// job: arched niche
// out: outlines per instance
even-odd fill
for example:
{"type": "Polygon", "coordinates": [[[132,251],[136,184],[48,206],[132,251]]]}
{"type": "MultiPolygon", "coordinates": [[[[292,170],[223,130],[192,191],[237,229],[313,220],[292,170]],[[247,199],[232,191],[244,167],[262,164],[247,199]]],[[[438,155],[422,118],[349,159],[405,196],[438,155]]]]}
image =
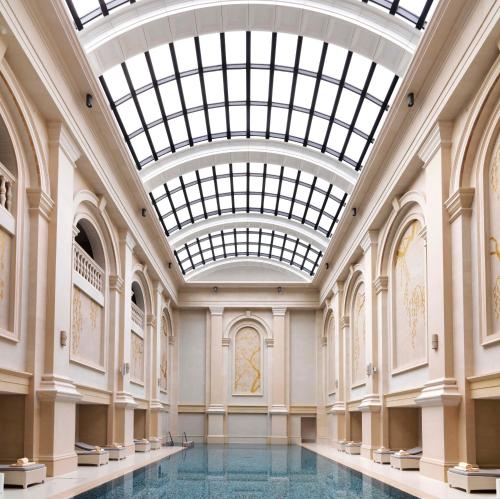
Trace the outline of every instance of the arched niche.
{"type": "Polygon", "coordinates": [[[170,377],[169,374],[170,366],[169,353],[169,345],[173,337],[170,316],[168,309],[165,307],[162,311],[160,329],[160,350],[159,357],[160,355],[159,366],[159,387],[161,392],[168,393],[168,386],[170,377]]]}
{"type": "Polygon", "coordinates": [[[336,339],[335,316],[333,310],[329,309],[325,319],[324,326],[323,337],[322,341],[326,343],[326,356],[325,360],[326,364],[325,369],[325,387],[328,395],[333,395],[336,390],[336,366],[335,357],[336,339]]]}

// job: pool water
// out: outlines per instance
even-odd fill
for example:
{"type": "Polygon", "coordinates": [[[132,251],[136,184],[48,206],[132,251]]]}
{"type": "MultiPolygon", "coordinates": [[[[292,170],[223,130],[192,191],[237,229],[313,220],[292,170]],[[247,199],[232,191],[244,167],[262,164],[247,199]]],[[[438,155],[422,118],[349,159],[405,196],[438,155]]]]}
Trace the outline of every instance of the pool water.
{"type": "Polygon", "coordinates": [[[204,499],[208,498],[221,499],[232,498],[258,499],[286,498],[303,499],[326,498],[389,498],[406,499],[412,496],[365,475],[327,459],[299,446],[277,446],[236,444],[224,445],[207,445],[197,444],[194,448],[186,450],[137,470],[77,496],[78,499],[169,498],[204,499]]]}

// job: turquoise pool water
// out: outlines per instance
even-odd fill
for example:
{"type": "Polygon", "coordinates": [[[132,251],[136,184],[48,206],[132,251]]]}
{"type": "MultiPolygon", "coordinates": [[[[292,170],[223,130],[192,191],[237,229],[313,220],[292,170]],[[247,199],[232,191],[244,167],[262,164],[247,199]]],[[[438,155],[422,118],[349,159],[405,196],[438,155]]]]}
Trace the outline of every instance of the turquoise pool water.
{"type": "Polygon", "coordinates": [[[203,499],[210,498],[218,499],[235,498],[255,499],[260,498],[272,499],[277,498],[304,499],[327,498],[370,498],[379,499],[390,498],[405,499],[413,497],[401,491],[346,467],[333,462],[299,446],[231,445],[198,445],[194,448],[184,451],[135,471],[77,496],[78,499],[167,498],[203,499]]]}

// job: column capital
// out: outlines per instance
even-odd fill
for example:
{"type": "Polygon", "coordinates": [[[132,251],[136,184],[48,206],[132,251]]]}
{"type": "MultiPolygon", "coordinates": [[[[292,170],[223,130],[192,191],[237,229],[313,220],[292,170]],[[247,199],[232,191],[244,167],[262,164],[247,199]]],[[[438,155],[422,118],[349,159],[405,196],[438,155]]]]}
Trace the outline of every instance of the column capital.
{"type": "Polygon", "coordinates": [[[455,378],[440,378],[426,382],[419,396],[415,400],[416,404],[421,407],[438,406],[458,406],[462,399],[462,395],[459,391],[459,389],[455,378]]]}
{"type": "Polygon", "coordinates": [[[42,216],[46,221],[50,222],[51,213],[54,207],[54,202],[47,194],[42,191],[38,189],[33,189],[29,188],[25,191],[27,192],[27,196],[29,208],[29,211],[36,212],[42,216]]]}
{"type": "Polygon", "coordinates": [[[48,126],[48,132],[49,144],[55,146],[59,147],[76,168],[76,162],[81,156],[81,151],[77,144],[69,133],[65,125],[61,122],[51,122],[48,126]]]}
{"type": "Polygon", "coordinates": [[[78,402],[83,396],[77,391],[76,387],[71,379],[66,377],[53,374],[46,374],[42,376],[40,385],[37,391],[37,396],[40,401],[56,402],[78,402]]]}
{"type": "Polygon", "coordinates": [[[218,414],[222,415],[225,414],[226,411],[224,405],[220,404],[211,404],[207,407],[206,412],[208,414],[218,414]]]}
{"type": "Polygon", "coordinates": [[[333,294],[335,296],[343,292],[344,286],[344,282],[342,281],[336,281],[332,288],[333,294]]]}
{"type": "Polygon", "coordinates": [[[169,336],[168,339],[168,344],[170,345],[174,345],[175,343],[175,336],[169,336]]]}
{"type": "Polygon", "coordinates": [[[222,346],[225,347],[229,347],[231,342],[231,339],[228,337],[223,337],[222,340],[222,346]]]}
{"type": "Polygon", "coordinates": [[[363,252],[364,253],[365,253],[371,248],[377,245],[378,241],[378,231],[374,230],[368,230],[360,242],[360,246],[363,252]]]}
{"type": "Polygon", "coordinates": [[[110,275],[109,278],[109,285],[110,289],[119,293],[121,293],[123,289],[124,281],[120,276],[116,275],[110,275]]]}
{"type": "Polygon", "coordinates": [[[152,327],[155,328],[157,324],[157,321],[155,315],[152,314],[148,314],[146,317],[146,323],[147,325],[152,327]]]}
{"type": "Polygon", "coordinates": [[[341,328],[343,329],[349,327],[350,322],[349,320],[349,316],[342,316],[340,322],[341,328]]]}
{"type": "Polygon", "coordinates": [[[376,294],[378,294],[384,291],[388,291],[388,277],[386,276],[378,276],[373,282],[376,294]]]}
{"type": "Polygon", "coordinates": [[[264,342],[265,342],[266,347],[270,348],[274,347],[274,338],[265,338],[264,342]]]}
{"type": "Polygon", "coordinates": [[[273,316],[285,316],[286,312],[286,307],[273,307],[272,310],[273,316]]]}
{"type": "Polygon", "coordinates": [[[273,415],[287,415],[289,412],[288,408],[284,405],[272,405],[269,409],[269,414],[273,415]]]}
{"type": "Polygon", "coordinates": [[[119,233],[119,239],[120,243],[124,244],[132,251],[133,251],[136,245],[135,239],[134,238],[130,232],[131,231],[125,230],[120,230],[119,233]]]}
{"type": "Polygon", "coordinates": [[[224,311],[224,307],[216,306],[210,306],[209,309],[212,316],[222,316],[224,311]]]}
{"type": "Polygon", "coordinates": [[[344,401],[337,401],[332,404],[332,405],[329,410],[330,415],[331,414],[342,413],[342,414],[346,412],[346,405],[344,401]]]}
{"type": "Polygon", "coordinates": [[[114,402],[115,406],[122,408],[134,408],[137,404],[134,398],[131,394],[124,392],[118,392],[115,397],[115,401],[114,402]]]}
{"type": "Polygon", "coordinates": [[[459,188],[455,193],[451,195],[445,203],[445,206],[447,210],[450,224],[459,217],[463,215],[470,215],[472,212],[472,205],[474,197],[475,192],[475,188],[459,188]]]}
{"type": "Polygon", "coordinates": [[[327,336],[321,336],[321,345],[322,347],[326,347],[328,342],[327,336]]]}
{"type": "Polygon", "coordinates": [[[382,405],[380,398],[377,394],[369,394],[364,397],[360,404],[358,408],[361,412],[380,412],[382,405]]]}

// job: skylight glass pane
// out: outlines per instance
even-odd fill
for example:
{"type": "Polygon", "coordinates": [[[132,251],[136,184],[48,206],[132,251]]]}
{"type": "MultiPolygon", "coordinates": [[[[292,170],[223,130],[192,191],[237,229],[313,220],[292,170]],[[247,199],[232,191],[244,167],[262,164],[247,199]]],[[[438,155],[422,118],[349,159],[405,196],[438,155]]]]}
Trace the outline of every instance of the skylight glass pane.
{"type": "Polygon", "coordinates": [[[352,120],[359,100],[359,96],[350,90],[344,89],[341,95],[339,105],[337,111],[336,117],[346,123],[350,123],[352,120]]]}
{"type": "Polygon", "coordinates": [[[269,70],[251,70],[251,75],[250,96],[251,100],[267,101],[268,97],[269,75],[269,70]]]}
{"type": "Polygon", "coordinates": [[[251,109],[250,121],[251,123],[250,127],[252,131],[265,131],[266,127],[267,117],[267,107],[259,106],[252,106],[251,109]]]}
{"type": "Polygon", "coordinates": [[[225,110],[222,106],[217,108],[209,109],[209,118],[212,135],[213,134],[224,132],[227,130],[226,123],[225,110]]]}
{"type": "Polygon", "coordinates": [[[146,123],[150,123],[160,118],[161,118],[161,114],[154,88],[138,95],[139,105],[143,114],[146,123]]]}
{"type": "Polygon", "coordinates": [[[210,72],[204,73],[204,79],[206,91],[207,99],[207,103],[215,103],[224,101],[224,91],[222,73],[220,70],[215,72],[210,72]]]}
{"type": "Polygon", "coordinates": [[[82,17],[96,9],[100,11],[100,6],[98,0],[73,0],[73,4],[79,16],[82,17]]]}
{"type": "Polygon", "coordinates": [[[117,65],[104,73],[103,76],[106,82],[107,87],[110,92],[111,96],[115,101],[120,98],[130,93],[130,90],[126,81],[121,65],[117,65]]]}
{"type": "Polygon", "coordinates": [[[309,141],[317,143],[322,145],[324,141],[326,134],[328,123],[326,120],[319,118],[313,118],[310,130],[309,137],[309,141]]]}
{"type": "Polygon", "coordinates": [[[194,75],[181,78],[182,87],[186,105],[188,109],[193,107],[200,106],[203,104],[200,82],[198,74],[194,75]]]}
{"type": "Polygon", "coordinates": [[[230,115],[231,127],[232,131],[242,131],[246,130],[246,108],[242,106],[230,106],[230,115]]]}
{"type": "Polygon", "coordinates": [[[134,150],[139,161],[145,160],[147,158],[151,155],[151,150],[148,143],[145,133],[142,133],[137,136],[131,139],[131,143],[134,150]]]}
{"type": "Polygon", "coordinates": [[[188,139],[187,134],[184,118],[185,117],[181,116],[176,118],[169,120],[169,126],[170,130],[173,140],[174,144],[178,144],[188,139]]]}
{"type": "Polygon", "coordinates": [[[167,134],[163,123],[161,123],[150,129],[150,133],[154,146],[155,150],[158,152],[169,147],[169,143],[167,134]]]}
{"type": "Polygon", "coordinates": [[[231,101],[246,100],[246,71],[242,69],[243,70],[229,70],[228,73],[229,100],[231,101]]]}
{"type": "Polygon", "coordinates": [[[351,59],[348,72],[346,81],[360,89],[364,87],[371,64],[371,61],[364,57],[358,54],[354,54],[351,59]]]}
{"type": "Polygon", "coordinates": [[[200,45],[200,49],[203,65],[205,67],[220,65],[221,63],[221,59],[220,36],[218,32],[213,34],[201,35],[199,38],[200,45]]]}
{"type": "Polygon", "coordinates": [[[225,35],[226,60],[227,64],[238,64],[245,63],[246,59],[246,33],[241,31],[235,31],[231,32],[226,32],[225,35]]]}
{"type": "Polygon", "coordinates": [[[174,45],[177,61],[179,72],[181,73],[185,71],[197,68],[197,62],[195,46],[193,38],[186,38],[188,39],[179,40],[174,43],[174,45]]]}
{"type": "Polygon", "coordinates": [[[142,127],[139,116],[137,112],[136,107],[132,99],[129,99],[119,106],[117,108],[119,114],[126,131],[129,134],[137,130],[142,127]]]}
{"type": "Polygon", "coordinates": [[[138,89],[147,84],[151,82],[150,74],[148,69],[146,60],[144,55],[145,54],[141,53],[127,60],[126,65],[128,71],[134,88],[138,89]]]}
{"type": "Polygon", "coordinates": [[[394,77],[394,75],[388,70],[379,64],[378,64],[375,69],[371,82],[370,81],[369,93],[382,101],[384,100],[394,77]]]}
{"type": "Polygon", "coordinates": [[[309,117],[308,118],[308,114],[302,112],[296,111],[292,111],[292,117],[290,129],[290,135],[301,138],[305,136],[306,129],[309,117]]]}
{"type": "Polygon", "coordinates": [[[338,86],[334,84],[325,81],[321,81],[320,84],[317,97],[315,109],[318,111],[328,115],[329,116],[331,114],[335,100],[336,94],[337,94],[338,86]]]}
{"type": "Polygon", "coordinates": [[[343,146],[348,130],[338,125],[334,124],[331,131],[327,146],[335,151],[340,152],[343,146]]]}
{"type": "Polygon", "coordinates": [[[380,109],[380,107],[373,103],[365,99],[363,102],[356,124],[356,127],[368,134],[370,133],[372,129],[380,109]]]}
{"type": "Polygon", "coordinates": [[[284,66],[293,67],[295,62],[297,43],[298,36],[285,33],[277,33],[277,42],[275,64],[284,66]]]}
{"type": "Polygon", "coordinates": [[[313,39],[308,37],[304,37],[302,43],[300,59],[300,63],[299,64],[302,69],[306,69],[317,73],[319,65],[323,46],[323,42],[316,39],[313,39]]]}
{"type": "Polygon", "coordinates": [[[339,47],[335,45],[329,44],[325,60],[325,66],[324,64],[323,74],[334,78],[340,80],[342,75],[347,55],[347,50],[343,48],[339,47]]]}
{"type": "Polygon", "coordinates": [[[251,62],[257,64],[270,64],[270,59],[272,38],[272,34],[269,32],[256,31],[251,33],[251,62]]]}
{"type": "Polygon", "coordinates": [[[280,133],[284,134],[286,130],[286,126],[288,115],[288,110],[274,107],[271,113],[271,131],[280,133]]]}
{"type": "Polygon", "coordinates": [[[157,80],[173,75],[174,73],[169,46],[168,44],[164,44],[150,50],[150,55],[154,69],[157,80]]]}
{"type": "Polygon", "coordinates": [[[169,115],[169,114],[177,112],[181,110],[181,103],[176,81],[175,80],[164,84],[160,86],[160,93],[166,114],[169,115]]]}
{"type": "Polygon", "coordinates": [[[192,137],[194,138],[203,136],[207,134],[204,111],[198,111],[196,112],[189,113],[189,120],[191,131],[192,137]]]}

